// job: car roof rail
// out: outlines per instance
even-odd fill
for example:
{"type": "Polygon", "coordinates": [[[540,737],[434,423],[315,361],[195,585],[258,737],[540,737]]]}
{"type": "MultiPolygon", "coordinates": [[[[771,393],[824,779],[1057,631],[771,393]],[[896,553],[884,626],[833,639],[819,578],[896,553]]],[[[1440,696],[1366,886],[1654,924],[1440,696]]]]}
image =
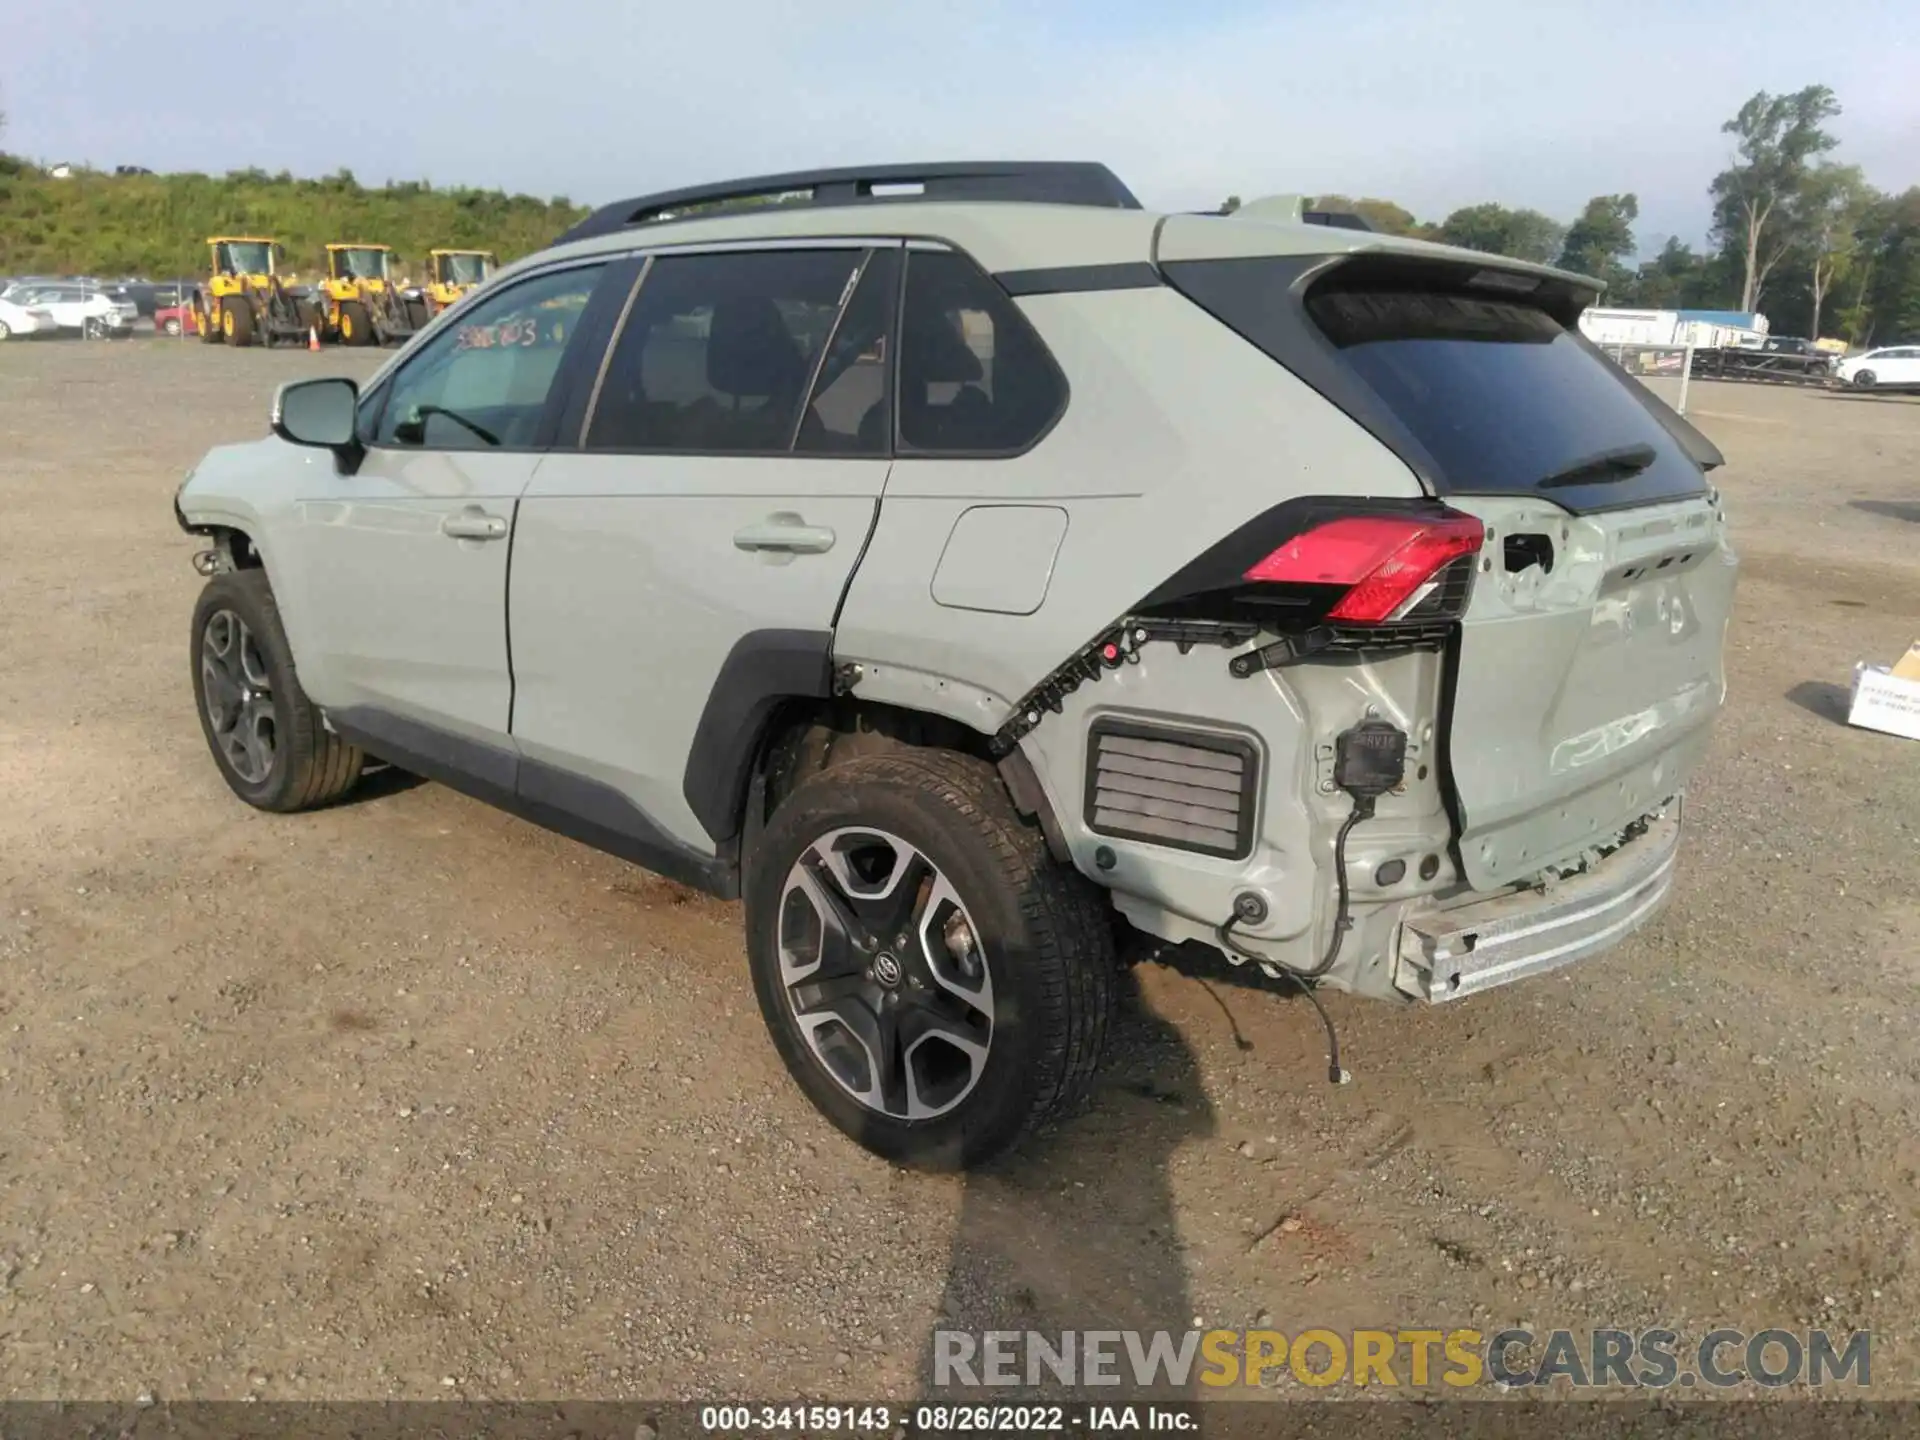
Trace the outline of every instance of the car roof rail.
{"type": "Polygon", "coordinates": [[[731,202],[755,200],[818,207],[908,201],[1005,201],[1075,205],[1138,210],[1141,203],[1106,165],[1095,162],[936,162],[792,172],[702,185],[622,200],[600,207],[553,243],[559,244],[617,232],[630,227],[691,217],[679,213],[698,206],[698,213],[731,202]]]}

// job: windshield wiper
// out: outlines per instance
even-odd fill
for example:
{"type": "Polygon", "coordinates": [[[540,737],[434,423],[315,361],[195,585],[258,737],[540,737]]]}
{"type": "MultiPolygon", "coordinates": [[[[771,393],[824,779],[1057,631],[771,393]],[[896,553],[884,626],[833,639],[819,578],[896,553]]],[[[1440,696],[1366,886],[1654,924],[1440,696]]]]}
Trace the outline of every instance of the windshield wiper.
{"type": "Polygon", "coordinates": [[[1550,474],[1536,482],[1536,488],[1552,488],[1585,483],[1598,483],[1629,478],[1652,466],[1659,456],[1652,445],[1642,442],[1598,452],[1550,474]]]}

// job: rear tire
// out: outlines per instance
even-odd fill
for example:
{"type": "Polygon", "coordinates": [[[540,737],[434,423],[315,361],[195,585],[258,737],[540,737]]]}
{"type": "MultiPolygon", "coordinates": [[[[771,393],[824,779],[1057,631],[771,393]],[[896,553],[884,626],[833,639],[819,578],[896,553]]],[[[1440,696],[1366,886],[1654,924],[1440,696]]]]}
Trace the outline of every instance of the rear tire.
{"type": "Polygon", "coordinates": [[[354,786],[364,765],[364,753],[325,728],[318,710],[302,691],[265,571],[250,569],[215,574],[204,587],[193,613],[190,650],[193,692],[203,732],[223,779],[239,798],[258,809],[282,814],[311,809],[339,801],[354,786]]]}
{"type": "Polygon", "coordinates": [[[12,334],[10,328],[4,321],[0,321],[0,343],[10,338],[12,334]]]}
{"type": "Polygon", "coordinates": [[[372,345],[376,339],[369,314],[364,304],[357,301],[348,301],[339,306],[339,336],[342,343],[348,346],[358,347],[372,345]]]}
{"type": "Polygon", "coordinates": [[[832,1123],[862,1146],[894,1162],[939,1171],[976,1166],[1016,1144],[1079,1097],[1095,1073],[1113,1010],[1117,967],[1104,899],[1081,875],[1052,861],[1040,832],[1020,819],[991,766],[956,752],[932,750],[855,758],[812,777],[784,799],[753,851],[744,888],[748,949],[756,994],[776,1048],[804,1093],[832,1123]]]}
{"type": "Polygon", "coordinates": [[[1852,378],[1851,384],[1856,388],[1871,388],[1877,384],[1877,377],[1874,371],[1868,370],[1860,370],[1852,378]]]}

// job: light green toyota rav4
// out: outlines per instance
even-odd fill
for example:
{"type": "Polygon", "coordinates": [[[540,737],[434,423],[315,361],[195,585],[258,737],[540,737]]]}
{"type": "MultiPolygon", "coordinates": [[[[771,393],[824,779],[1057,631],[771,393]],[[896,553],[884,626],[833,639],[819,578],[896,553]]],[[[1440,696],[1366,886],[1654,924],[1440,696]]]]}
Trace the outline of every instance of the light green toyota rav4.
{"type": "Polygon", "coordinates": [[[367,383],[314,379],[282,388],[267,439],[211,451],[178,493],[180,523],[211,540],[191,632],[194,689],[215,763],[243,801],[286,812],[337,801],[376,756],[722,897],[742,897],[752,977],[775,1045],[818,1108],[864,1146],[910,1164],[967,1166],[1012,1144],[1082,1088],[1101,1055],[1122,940],[1211,947],[1280,981],[1409,1003],[1450,1001],[1600,953],[1649,920],[1670,893],[1685,789],[1723,699],[1722,644],[1736,576],[1706,439],[1585,343],[1573,324],[1595,283],[1535,265],[1380,235],[1281,198],[1227,216],[1150,213],[1097,164],[883,166],[710,186],[613,204],[446,311],[367,383]]]}

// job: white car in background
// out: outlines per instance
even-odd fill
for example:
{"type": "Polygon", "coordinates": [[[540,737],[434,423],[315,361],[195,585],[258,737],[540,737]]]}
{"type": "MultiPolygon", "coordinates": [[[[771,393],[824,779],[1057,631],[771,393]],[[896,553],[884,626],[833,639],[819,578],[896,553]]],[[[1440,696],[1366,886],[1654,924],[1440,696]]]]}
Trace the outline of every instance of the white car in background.
{"type": "Polygon", "coordinates": [[[137,307],[130,301],[117,301],[95,285],[82,282],[39,282],[13,285],[0,298],[22,307],[50,315],[56,328],[74,330],[93,337],[127,334],[137,319],[137,307]]]}
{"type": "Polygon", "coordinates": [[[0,341],[58,330],[58,323],[45,308],[30,307],[6,296],[0,296],[0,341]]]}
{"type": "Polygon", "coordinates": [[[1835,372],[1841,383],[1861,388],[1871,388],[1875,386],[1920,386],[1920,344],[1877,348],[1844,360],[1835,372]]]}

